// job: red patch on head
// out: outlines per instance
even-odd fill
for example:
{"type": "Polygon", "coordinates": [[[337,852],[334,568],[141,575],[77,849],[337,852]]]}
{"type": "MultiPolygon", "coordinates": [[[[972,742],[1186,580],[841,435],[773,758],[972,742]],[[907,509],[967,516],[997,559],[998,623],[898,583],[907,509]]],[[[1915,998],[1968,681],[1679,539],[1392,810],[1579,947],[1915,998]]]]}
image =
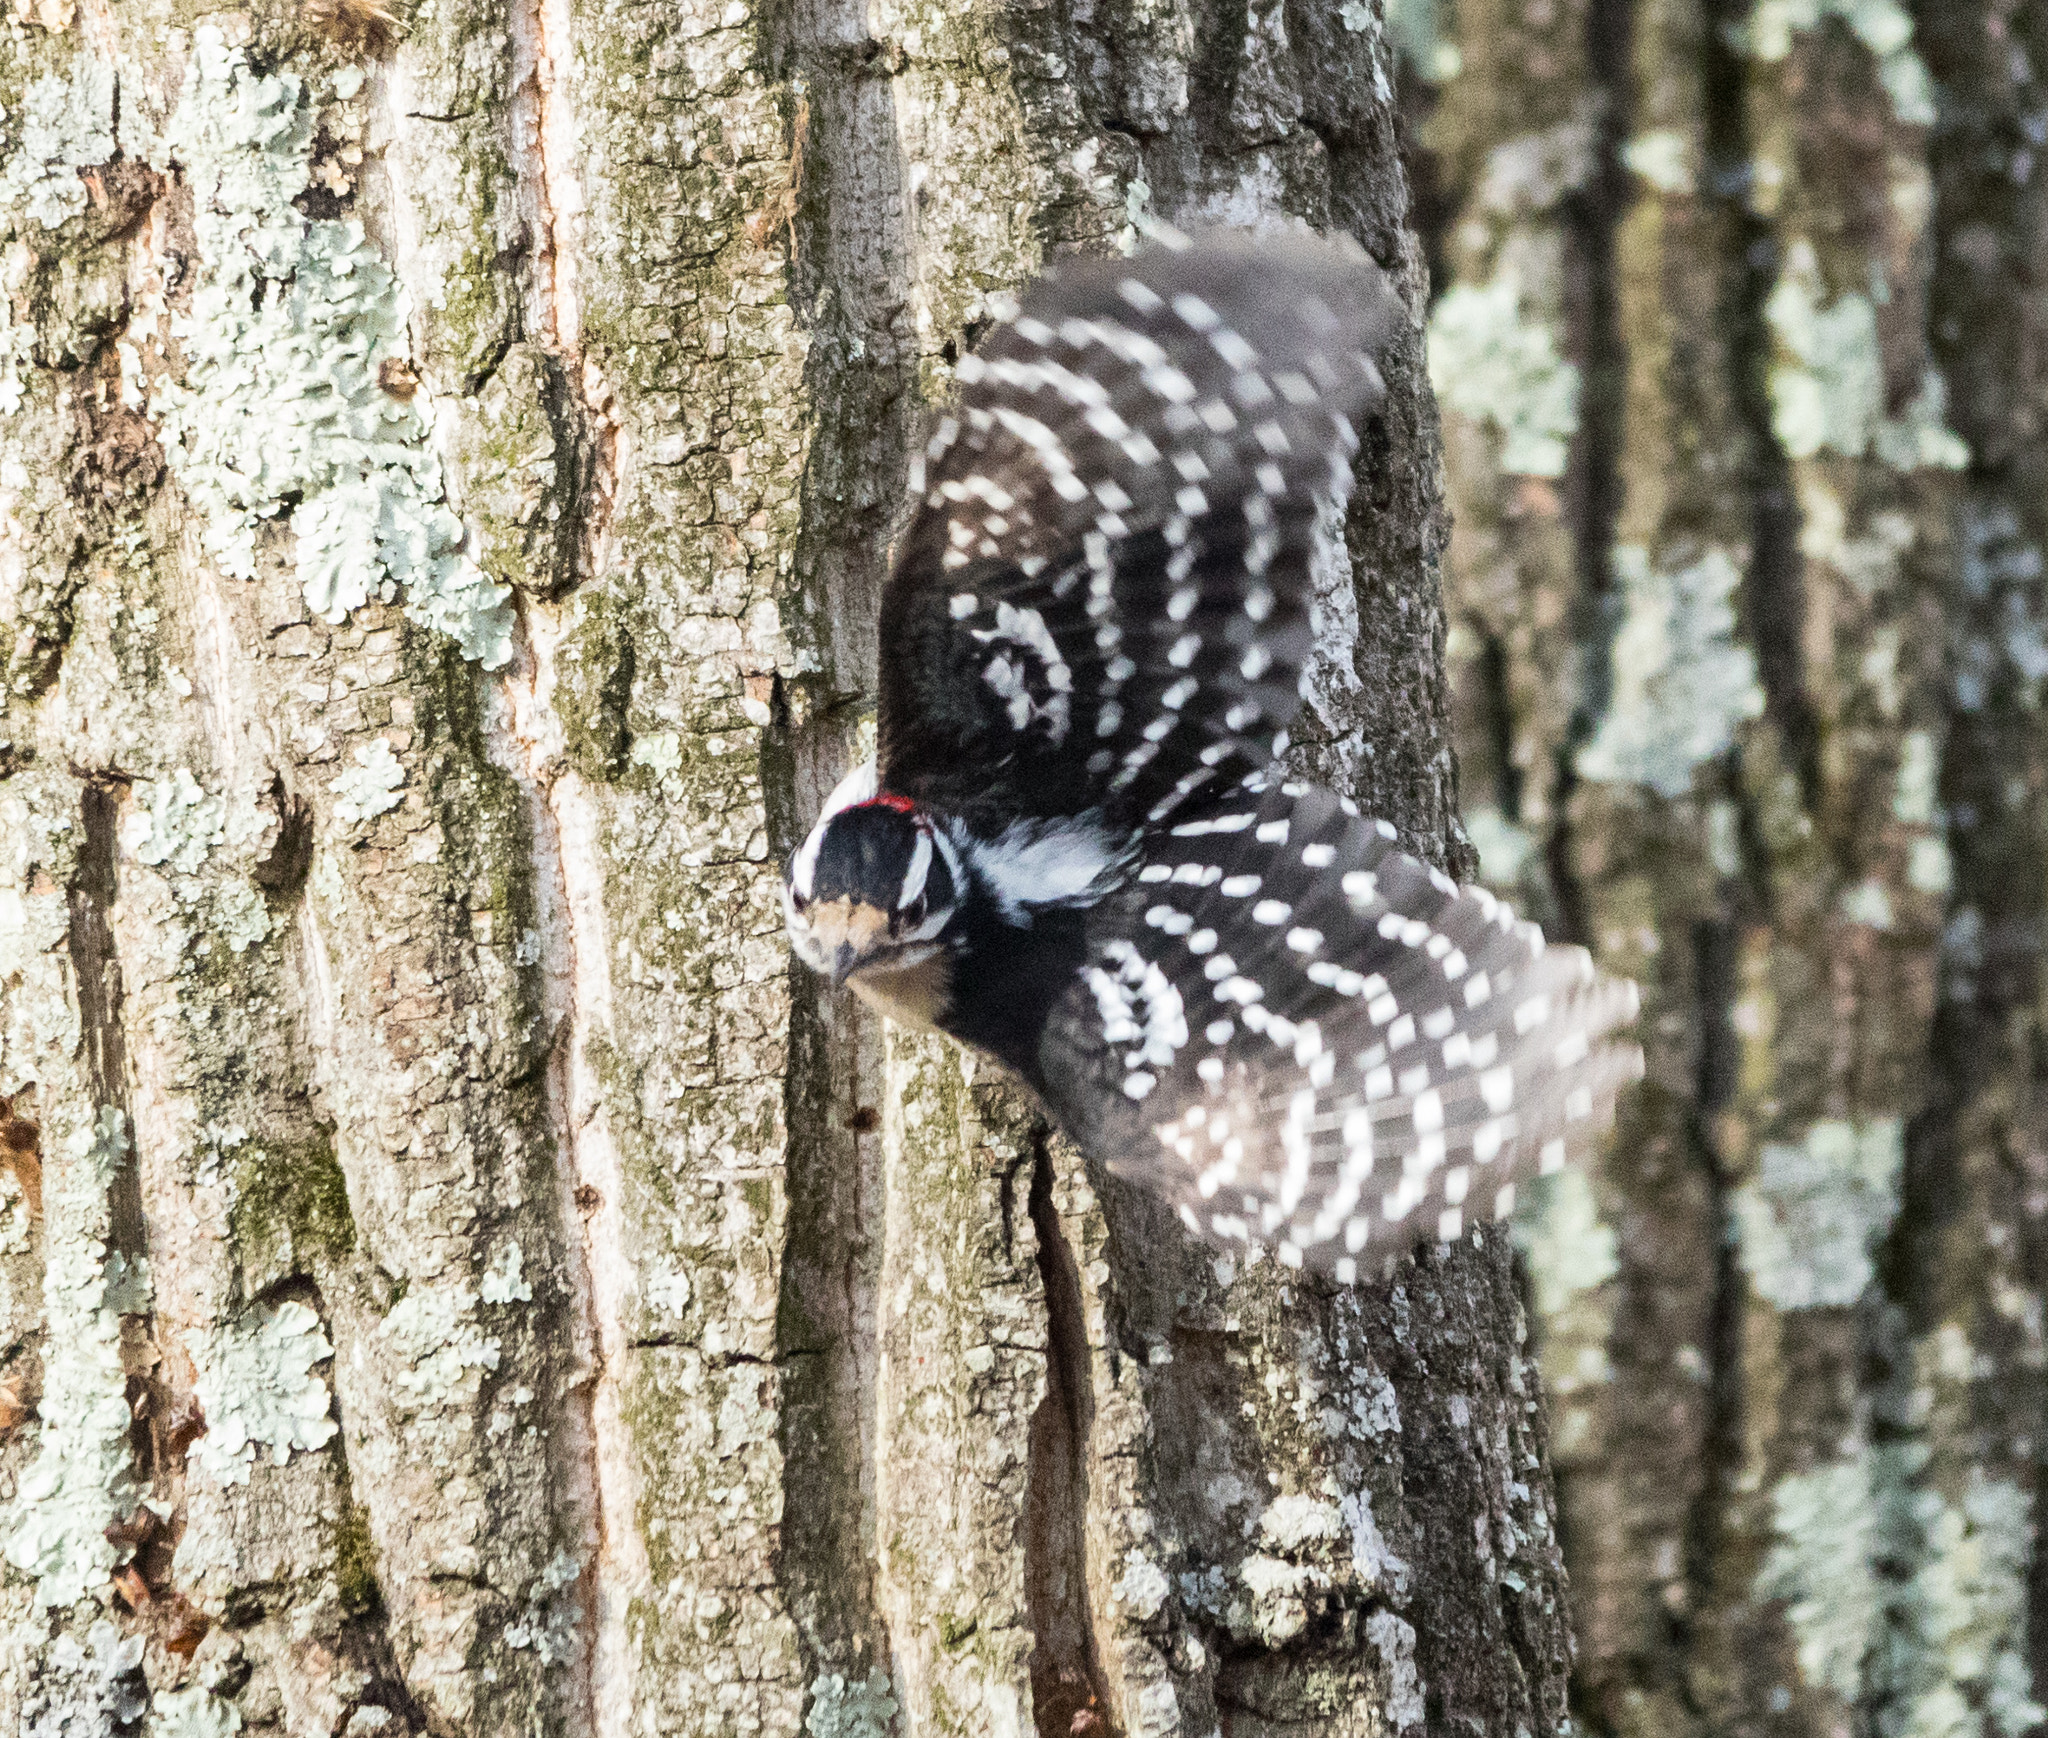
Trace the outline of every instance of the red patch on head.
{"type": "Polygon", "coordinates": [[[915,814],[918,806],[913,800],[901,795],[892,793],[883,793],[855,807],[881,807],[906,815],[915,814]]]}

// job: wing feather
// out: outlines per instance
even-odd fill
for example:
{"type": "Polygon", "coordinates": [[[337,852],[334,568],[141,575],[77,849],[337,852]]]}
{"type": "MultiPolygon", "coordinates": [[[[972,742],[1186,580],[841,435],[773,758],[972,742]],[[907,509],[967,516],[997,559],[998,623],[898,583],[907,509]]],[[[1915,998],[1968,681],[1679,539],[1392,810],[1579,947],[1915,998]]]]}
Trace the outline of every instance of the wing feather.
{"type": "Polygon", "coordinates": [[[1191,1228],[1215,1242],[1265,1245],[1348,1278],[1381,1267],[1422,1238],[1455,1238],[1469,1222],[1508,1211],[1522,1182],[1586,1153],[1608,1125],[1617,1092],[1640,1073],[1640,1051],[1616,1031],[1635,1013],[1635,986],[1597,975],[1583,949],[1553,946],[1484,890],[1466,889],[1395,848],[1391,832],[1311,785],[1260,779],[1149,838],[1136,884],[1093,914],[1089,961],[1048,1027],[1042,1069],[1054,1110],[1117,1171],[1169,1197],[1191,1228]]]}
{"type": "Polygon", "coordinates": [[[1158,248],[1126,260],[1064,263],[1038,280],[959,369],[960,396],[912,467],[918,503],[884,592],[881,626],[881,773],[884,786],[972,820],[1068,815],[1096,808],[1139,826],[1268,762],[1299,706],[1299,673],[1310,651],[1309,576],[1319,540],[1350,492],[1356,423],[1382,391],[1372,356],[1399,310],[1375,266],[1357,249],[1303,237],[1279,241],[1217,236],[1186,252],[1158,248]]]}

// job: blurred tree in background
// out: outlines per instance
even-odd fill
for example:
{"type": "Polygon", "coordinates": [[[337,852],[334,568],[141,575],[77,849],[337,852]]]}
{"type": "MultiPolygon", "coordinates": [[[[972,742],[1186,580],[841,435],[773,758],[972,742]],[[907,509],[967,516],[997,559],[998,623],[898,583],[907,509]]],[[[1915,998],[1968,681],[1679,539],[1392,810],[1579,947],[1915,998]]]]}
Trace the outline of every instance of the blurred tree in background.
{"type": "Polygon", "coordinates": [[[2048,7],[1997,0],[1517,0],[1401,1],[1405,128],[1434,278],[1429,367],[1441,399],[1453,524],[1447,584],[1464,815],[1488,879],[1645,986],[1649,1082],[1597,1176],[1562,1179],[1527,1232],[1579,1649],[1573,1701],[1585,1727],[1607,1733],[2020,1734],[2038,1727],[2048,1631],[2040,1539],[2048,1138],[2039,1097],[2048,647],[2048,357],[2041,271],[2048,237],[2048,7]]]}

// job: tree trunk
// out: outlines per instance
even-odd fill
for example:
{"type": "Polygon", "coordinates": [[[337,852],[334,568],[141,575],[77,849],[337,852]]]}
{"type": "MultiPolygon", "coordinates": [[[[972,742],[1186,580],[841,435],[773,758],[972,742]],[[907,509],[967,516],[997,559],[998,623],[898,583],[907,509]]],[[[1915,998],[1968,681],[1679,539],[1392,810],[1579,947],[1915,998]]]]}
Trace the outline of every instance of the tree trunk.
{"type": "Polygon", "coordinates": [[[1149,220],[1338,226],[1391,268],[1413,308],[1327,595],[1307,757],[1441,863],[1457,850],[1442,654],[1437,422],[1420,363],[1424,273],[1408,232],[1379,9],[1274,1],[1073,5],[551,0],[509,7],[322,0],[200,18],[144,0],[18,0],[5,44],[0,327],[0,1331],[0,1487],[7,1495],[0,1716],[31,1732],[1022,1734],[1560,1733],[1569,1650],[1538,1396],[1505,1246],[1480,1239],[1355,1293],[1222,1261],[1092,1174],[988,1068],[792,976],[781,934],[777,866],[870,729],[875,608],[905,462],[986,305],[1058,253],[1128,246],[1149,220]]]}
{"type": "Polygon", "coordinates": [[[1412,18],[1409,78],[1441,270],[1432,330],[1457,528],[1448,565],[1469,811],[1488,869],[1645,986],[1650,1079],[1603,1171],[1554,1195],[1529,1239],[1580,1640],[1574,1712],[1600,1734],[2021,1734],[2048,1719],[2048,1587],[2039,1543],[2048,1152],[2039,1104],[2044,752],[2041,179],[2036,172],[2048,14],[2040,5],[1581,0],[1542,6],[1462,0],[1447,40],[1412,18]]]}

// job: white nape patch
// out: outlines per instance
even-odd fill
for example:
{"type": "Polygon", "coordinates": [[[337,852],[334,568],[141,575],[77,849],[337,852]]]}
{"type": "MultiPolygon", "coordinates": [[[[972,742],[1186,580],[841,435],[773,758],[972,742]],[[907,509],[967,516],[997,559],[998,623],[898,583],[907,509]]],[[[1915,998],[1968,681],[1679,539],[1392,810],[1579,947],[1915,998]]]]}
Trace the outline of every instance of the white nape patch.
{"type": "Polygon", "coordinates": [[[790,885],[799,898],[808,899],[811,894],[816,861],[828,823],[838,813],[857,804],[871,800],[877,793],[877,774],[874,760],[869,760],[848,773],[828,796],[816,823],[791,864],[790,885]]]}
{"type": "Polygon", "coordinates": [[[1101,829],[1086,820],[1030,820],[1015,822],[993,841],[983,842],[964,836],[957,840],[969,868],[987,887],[1008,919],[1026,918],[1032,908],[1086,906],[1094,903],[1106,889],[1101,883],[1120,859],[1101,829]]]}

